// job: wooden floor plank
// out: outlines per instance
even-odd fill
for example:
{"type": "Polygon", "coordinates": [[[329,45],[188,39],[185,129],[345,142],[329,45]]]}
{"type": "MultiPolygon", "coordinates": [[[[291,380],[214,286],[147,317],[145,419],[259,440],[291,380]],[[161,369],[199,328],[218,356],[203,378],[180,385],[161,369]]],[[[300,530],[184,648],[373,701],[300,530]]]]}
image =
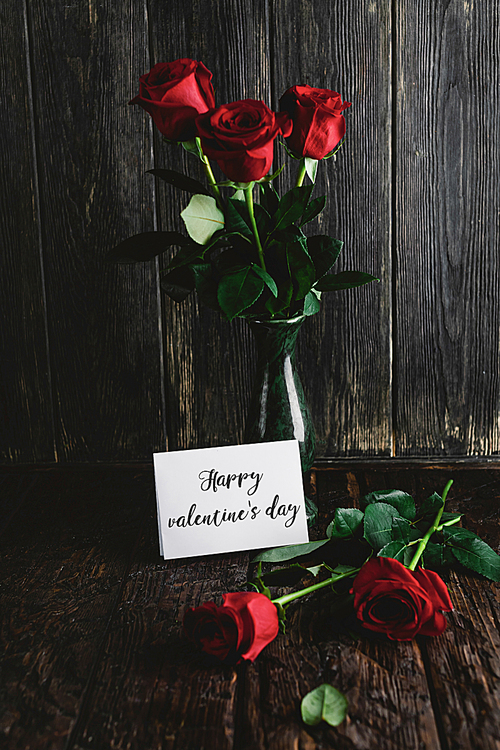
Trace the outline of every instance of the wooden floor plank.
{"type": "Polygon", "coordinates": [[[151,493],[151,472],[96,470],[91,476],[84,472],[41,473],[36,486],[13,518],[2,538],[2,563],[0,583],[0,659],[2,678],[0,682],[0,738],[10,750],[32,748],[63,748],[78,715],[118,593],[128,566],[146,500],[151,493]]]}
{"type": "Polygon", "coordinates": [[[472,575],[452,572],[447,582],[455,610],[448,617],[450,626],[439,639],[428,639],[425,644],[428,654],[431,676],[436,694],[437,711],[441,718],[447,742],[447,750],[500,750],[500,585],[472,575]]]}
{"type": "Polygon", "coordinates": [[[160,748],[164,750],[230,750],[233,746],[235,728],[237,668],[212,663],[200,656],[182,636],[182,616],[186,609],[210,600],[222,604],[222,592],[235,590],[247,580],[248,554],[220,555],[176,561],[164,561],[159,557],[156,535],[156,517],[152,514],[123,591],[116,615],[106,640],[103,658],[96,676],[92,701],[81,720],[81,726],[73,747],[78,750],[92,746],[92,738],[99,737],[100,747],[119,747],[126,737],[128,749],[160,748]]]}

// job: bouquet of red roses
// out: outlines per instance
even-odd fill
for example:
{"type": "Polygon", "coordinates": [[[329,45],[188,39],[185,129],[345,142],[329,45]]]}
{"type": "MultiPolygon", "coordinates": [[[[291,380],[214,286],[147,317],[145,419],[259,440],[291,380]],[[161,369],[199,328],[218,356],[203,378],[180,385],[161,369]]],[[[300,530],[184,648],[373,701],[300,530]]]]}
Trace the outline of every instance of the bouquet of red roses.
{"type": "Polygon", "coordinates": [[[216,107],[210,72],[202,63],[189,59],[181,59],[170,63],[159,63],[140,79],[140,92],[130,103],[139,105],[148,112],[167,143],[179,143],[201,161],[208,184],[169,169],[152,169],[151,174],[184,191],[194,194],[181,214],[188,235],[175,231],[146,232],[124,240],[107,255],[109,260],[121,262],[148,261],[173,247],[179,248],[162,275],[161,287],[173,300],[181,302],[195,289],[202,303],[231,320],[236,317],[276,319],[315,314],[320,309],[321,293],[357,287],[375,280],[370,274],[355,271],[329,272],[339,257],[343,243],[326,235],[306,236],[302,228],[321,213],[326,203],[326,196],[312,198],[318,162],[331,157],[342,142],[346,128],[343,112],[350,105],[335,91],[294,85],[280,98],[280,111],[276,114],[262,101],[247,99],[216,107]],[[280,198],[272,183],[280,171],[270,174],[275,142],[279,135],[286,140],[285,148],[291,158],[299,162],[295,187],[280,198]],[[215,161],[227,179],[217,183],[209,160],[215,161]],[[254,201],[255,185],[259,191],[259,201],[254,201]],[[224,195],[220,188],[229,189],[232,193],[224,195]]]}

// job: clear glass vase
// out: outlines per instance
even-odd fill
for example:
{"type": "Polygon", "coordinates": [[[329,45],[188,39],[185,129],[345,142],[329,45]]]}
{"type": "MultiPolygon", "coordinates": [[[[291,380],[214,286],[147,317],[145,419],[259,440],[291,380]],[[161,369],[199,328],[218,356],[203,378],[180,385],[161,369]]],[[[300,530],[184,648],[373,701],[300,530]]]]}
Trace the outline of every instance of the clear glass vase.
{"type": "Polygon", "coordinates": [[[244,441],[248,443],[296,439],[299,443],[302,471],[307,472],[313,464],[315,453],[315,433],[310,411],[306,402],[302,385],[295,365],[296,343],[299,331],[306,317],[302,315],[291,319],[268,321],[248,321],[249,326],[255,337],[258,355],[255,379],[245,428],[244,441]]]}

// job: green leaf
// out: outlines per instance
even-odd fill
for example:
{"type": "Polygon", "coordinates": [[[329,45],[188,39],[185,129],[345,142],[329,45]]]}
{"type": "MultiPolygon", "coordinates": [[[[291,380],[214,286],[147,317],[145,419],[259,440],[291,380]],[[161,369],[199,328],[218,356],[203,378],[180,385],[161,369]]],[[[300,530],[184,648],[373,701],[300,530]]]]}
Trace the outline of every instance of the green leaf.
{"type": "Polygon", "coordinates": [[[314,185],[308,185],[294,188],[283,196],[274,217],[276,223],[275,230],[278,230],[286,228],[301,217],[309,200],[314,185]]]}
{"type": "Polygon", "coordinates": [[[419,514],[419,518],[428,515],[436,516],[437,512],[440,510],[443,504],[442,497],[437,493],[433,493],[432,495],[424,500],[421,506],[419,514]]]}
{"type": "Polygon", "coordinates": [[[302,300],[311,289],[315,279],[315,267],[309,255],[304,247],[305,243],[299,241],[286,244],[286,260],[294,288],[294,298],[297,300],[302,300]]]}
{"type": "MultiPolygon", "coordinates": [[[[233,196],[227,201],[226,212],[226,229],[229,231],[238,232],[252,241],[253,241],[253,231],[250,223],[250,219],[247,206],[245,201],[239,200],[233,196]]],[[[254,203],[254,215],[261,239],[267,235],[271,218],[269,214],[261,204],[254,203]]]]}
{"type": "Polygon", "coordinates": [[[361,510],[354,508],[336,508],[334,519],[329,525],[326,531],[327,536],[333,539],[342,539],[353,538],[362,525],[364,514],[361,510]]]}
{"type": "Polygon", "coordinates": [[[271,182],[279,176],[286,166],[284,165],[274,172],[274,173],[266,175],[259,180],[256,181],[256,183],[261,184],[266,184],[271,182]]]}
{"type": "Polygon", "coordinates": [[[215,199],[210,196],[197,194],[192,197],[188,205],[180,214],[186,226],[189,236],[196,242],[203,245],[209,242],[214,233],[224,228],[224,216],[218,207],[215,199]]]}
{"type": "Polygon", "coordinates": [[[410,535],[411,529],[410,522],[406,518],[398,517],[393,519],[392,526],[392,536],[393,540],[400,541],[406,543],[410,541],[410,535]]]}
{"type": "Polygon", "coordinates": [[[193,246],[192,240],[178,232],[172,231],[168,232],[146,232],[132,236],[123,241],[107,253],[105,260],[109,262],[127,263],[142,262],[148,261],[160,254],[166,251],[172,246],[193,246]]]}
{"type": "Polygon", "coordinates": [[[300,222],[300,226],[302,226],[318,216],[323,210],[325,206],[326,202],[326,196],[322,196],[315,199],[308,204],[301,218],[300,222]]]}
{"type": "Polygon", "coordinates": [[[330,274],[322,277],[315,286],[319,291],[337,291],[345,289],[349,289],[359,287],[374,281],[380,281],[377,278],[367,273],[354,271],[346,271],[336,274],[330,274]]]}
{"type": "Polygon", "coordinates": [[[386,503],[378,502],[367,506],[364,518],[364,537],[373,548],[377,552],[390,542],[394,540],[393,524],[394,518],[401,518],[397,510],[392,506],[386,503]]]}
{"type": "Polygon", "coordinates": [[[321,293],[316,291],[315,289],[311,289],[307,294],[304,299],[304,303],[303,314],[306,316],[310,316],[317,313],[320,309],[321,305],[321,293]]]}
{"type": "Polygon", "coordinates": [[[318,165],[318,160],[308,157],[304,157],[304,163],[306,170],[308,176],[313,184],[315,183],[317,173],[318,165]]]}
{"type": "Polygon", "coordinates": [[[181,144],[184,149],[188,152],[198,157],[203,163],[204,157],[201,145],[201,140],[199,137],[195,137],[192,141],[182,141],[181,144]]]}
{"type": "Polygon", "coordinates": [[[201,182],[173,170],[167,169],[153,169],[146,172],[157,177],[171,185],[179,189],[192,193],[210,195],[209,191],[201,182]]]}
{"type": "Polygon", "coordinates": [[[297,545],[292,545],[270,549],[258,554],[251,562],[281,562],[308,555],[328,543],[331,539],[327,538],[325,539],[297,545]]]}
{"type": "Polygon", "coordinates": [[[415,504],[411,495],[400,490],[378,490],[365,495],[364,500],[367,504],[371,504],[379,502],[383,502],[393,506],[399,511],[399,515],[411,521],[415,520],[416,514],[415,504]]]}
{"type": "Polygon", "coordinates": [[[429,541],[427,544],[423,554],[423,561],[426,567],[433,568],[440,568],[451,565],[455,560],[452,550],[444,544],[439,544],[429,541]]]}
{"type": "Polygon", "coordinates": [[[257,274],[264,282],[270,290],[274,297],[278,297],[278,289],[276,283],[270,274],[259,266],[252,264],[252,268],[253,272],[257,274]]]}
{"type": "Polygon", "coordinates": [[[347,716],[348,702],[346,698],[342,693],[332,686],[325,683],[310,692],[302,699],[301,706],[301,713],[302,719],[306,725],[314,726],[318,724],[323,720],[332,726],[337,726],[343,722],[347,716]]]}
{"type": "Polygon", "coordinates": [[[218,285],[213,276],[213,269],[210,263],[198,263],[191,266],[195,276],[195,285],[196,291],[202,303],[212,309],[221,312],[217,296],[217,289],[218,285]]]}
{"type": "Polygon", "coordinates": [[[160,277],[160,288],[171,298],[178,303],[182,301],[195,289],[195,278],[193,270],[187,266],[182,266],[171,271],[160,277]]]}
{"type": "Polygon", "coordinates": [[[244,310],[249,307],[260,297],[265,285],[263,280],[254,274],[250,265],[238,271],[224,276],[223,276],[219,283],[217,294],[218,303],[229,320],[231,320],[244,310]]]}
{"type": "Polygon", "coordinates": [[[326,235],[316,235],[307,239],[307,245],[309,254],[313,261],[316,271],[316,279],[322,278],[331,268],[337,260],[343,247],[343,242],[330,237],[326,235]]]}
{"type": "Polygon", "coordinates": [[[450,546],[454,555],[459,562],[476,572],[481,574],[494,581],[500,581],[500,556],[485,542],[472,532],[465,529],[450,527],[443,528],[443,536],[446,544],[450,546]]]}
{"type": "Polygon", "coordinates": [[[278,284],[278,296],[275,298],[270,298],[266,303],[266,309],[273,315],[282,311],[289,307],[293,296],[293,285],[291,279],[286,279],[278,284]]]}
{"type": "Polygon", "coordinates": [[[405,542],[398,540],[393,540],[387,544],[379,551],[377,556],[382,557],[386,557],[391,558],[397,560],[403,564],[405,564],[405,552],[408,548],[405,542]]]}
{"type": "Polygon", "coordinates": [[[268,183],[264,183],[259,185],[261,192],[261,205],[266,209],[270,216],[273,216],[277,209],[279,205],[280,200],[278,194],[272,185],[268,183]]]}

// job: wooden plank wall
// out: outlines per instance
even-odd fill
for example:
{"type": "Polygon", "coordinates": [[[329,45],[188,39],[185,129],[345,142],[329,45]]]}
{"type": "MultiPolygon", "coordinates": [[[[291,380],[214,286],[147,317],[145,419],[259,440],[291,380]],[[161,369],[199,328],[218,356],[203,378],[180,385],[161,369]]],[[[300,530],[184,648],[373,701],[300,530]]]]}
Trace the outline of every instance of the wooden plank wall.
{"type": "MultiPolygon", "coordinates": [[[[152,451],[240,442],[251,385],[254,345],[243,321],[227,324],[191,298],[178,306],[158,294],[159,262],[135,267],[108,267],[102,262],[107,249],[136,231],[182,227],[178,215],[187,200],[144,173],[154,165],[180,169],[200,178],[197,163],[178,148],[163,145],[144,112],[126,105],[138,89],[138,77],[154,63],[184,56],[202,60],[214,73],[217,104],[244,97],[261,98],[275,108],[283,91],[294,82],[335,89],[353,104],[348,113],[348,138],[336,161],[321,165],[316,194],[328,193],[328,208],[311,231],[327,232],[346,241],[340,267],[365,270],[380,277],[382,283],[326,297],[321,313],[307,321],[298,344],[300,369],[314,415],[320,456],[492,455],[499,453],[499,275],[498,264],[499,102],[499,12],[497,4],[442,0],[345,1],[335,0],[136,0],[132,3],[28,0],[4,4],[0,29],[1,98],[1,211],[0,450],[2,462],[97,461],[149,460],[152,451]]],[[[279,181],[282,190],[293,182],[293,167],[279,181]]]]}

